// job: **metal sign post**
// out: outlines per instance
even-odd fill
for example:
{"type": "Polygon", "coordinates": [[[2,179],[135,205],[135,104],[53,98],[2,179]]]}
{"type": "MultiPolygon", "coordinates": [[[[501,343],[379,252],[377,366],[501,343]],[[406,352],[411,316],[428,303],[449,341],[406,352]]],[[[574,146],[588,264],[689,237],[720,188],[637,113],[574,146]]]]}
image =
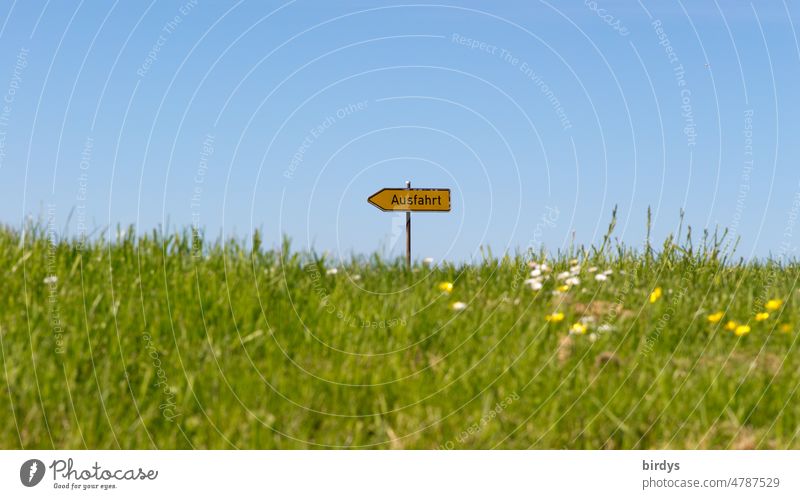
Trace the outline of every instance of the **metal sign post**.
{"type": "MultiPolygon", "coordinates": [[[[410,269],[411,267],[411,212],[406,210],[406,258],[407,268],[410,269]]],[[[406,189],[410,190],[411,185],[411,181],[406,181],[406,189]]]]}
{"type": "Polygon", "coordinates": [[[411,189],[411,181],[406,181],[406,188],[383,188],[368,198],[368,202],[382,211],[406,211],[406,259],[407,267],[411,268],[411,211],[437,212],[447,212],[451,211],[450,189],[433,189],[427,188],[419,189],[411,189]]]}

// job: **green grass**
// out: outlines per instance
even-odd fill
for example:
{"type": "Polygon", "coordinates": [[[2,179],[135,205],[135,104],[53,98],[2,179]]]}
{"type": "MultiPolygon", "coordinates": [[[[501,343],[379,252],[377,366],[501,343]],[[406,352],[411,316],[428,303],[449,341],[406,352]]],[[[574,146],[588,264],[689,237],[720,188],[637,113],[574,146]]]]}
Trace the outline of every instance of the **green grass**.
{"type": "Polygon", "coordinates": [[[405,266],[373,255],[342,263],[288,249],[263,250],[258,243],[198,241],[189,234],[101,239],[82,245],[61,239],[53,243],[44,227],[28,227],[24,240],[19,230],[0,229],[0,267],[4,270],[0,314],[1,359],[0,438],[1,448],[580,448],[800,448],[800,366],[795,289],[800,265],[729,260],[721,242],[707,234],[698,248],[686,237],[639,251],[606,242],[601,248],[582,248],[548,259],[554,277],[579,259],[581,284],[557,295],[553,277],[538,292],[523,283],[530,271],[527,262],[543,255],[483,259],[480,265],[405,266]],[[762,323],[752,320],[770,298],[781,298],[784,304],[762,323]],[[751,333],[740,337],[721,327],[728,319],[751,323],[751,333]],[[568,335],[569,326],[588,314],[596,319],[585,334],[568,335]],[[589,267],[613,270],[607,282],[595,281],[589,267]],[[562,323],[547,323],[544,316],[559,309],[566,315],[562,323]],[[721,324],[710,324],[707,315],[718,310],[726,312],[721,324]],[[450,295],[436,289],[442,280],[455,283],[450,295]],[[647,299],[654,288],[661,287],[664,295],[653,304],[647,299]],[[460,313],[449,308],[454,300],[468,303],[460,313]],[[338,264],[338,274],[325,272],[338,264]]]}

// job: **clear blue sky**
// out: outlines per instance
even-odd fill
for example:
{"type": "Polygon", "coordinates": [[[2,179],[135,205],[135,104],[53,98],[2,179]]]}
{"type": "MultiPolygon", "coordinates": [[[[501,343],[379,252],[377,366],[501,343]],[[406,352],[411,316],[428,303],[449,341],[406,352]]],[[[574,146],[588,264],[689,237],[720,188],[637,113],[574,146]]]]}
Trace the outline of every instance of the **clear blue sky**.
{"type": "Polygon", "coordinates": [[[246,236],[260,226],[270,246],[289,234],[297,248],[311,245],[319,251],[403,254],[403,216],[381,213],[365,201],[379,187],[401,187],[407,178],[417,187],[450,187],[454,206],[452,213],[414,215],[414,256],[469,261],[483,244],[499,254],[542,242],[552,251],[569,245],[573,230],[578,243],[598,243],[615,204],[619,205],[618,235],[631,245],[642,245],[647,205],[654,207],[656,239],[675,229],[680,208],[697,231],[720,223],[742,238],[742,256],[794,255],[800,236],[787,229],[796,217],[799,182],[800,51],[794,26],[800,19],[800,5],[780,1],[611,1],[526,2],[452,1],[445,5],[405,5],[397,1],[188,2],[4,1],[0,7],[0,88],[4,101],[0,113],[0,208],[3,222],[18,226],[26,216],[53,215],[60,229],[74,212],[67,231],[73,235],[120,223],[145,231],[166,223],[172,228],[197,224],[211,234],[246,236]],[[541,217],[557,208],[559,215],[551,225],[541,224],[541,217]]]}

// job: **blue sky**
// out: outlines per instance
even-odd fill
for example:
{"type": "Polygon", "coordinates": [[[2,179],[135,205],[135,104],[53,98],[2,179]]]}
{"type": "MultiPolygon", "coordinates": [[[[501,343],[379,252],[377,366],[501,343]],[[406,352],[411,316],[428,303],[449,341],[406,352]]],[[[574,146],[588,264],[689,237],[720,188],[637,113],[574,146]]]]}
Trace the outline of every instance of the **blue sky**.
{"type": "Polygon", "coordinates": [[[615,204],[620,205],[617,235],[631,245],[642,245],[647,206],[653,206],[656,240],[675,230],[681,207],[696,231],[719,224],[741,237],[741,256],[795,256],[798,242],[792,229],[800,186],[798,162],[800,53],[795,30],[800,7],[781,1],[640,2],[635,1],[505,2],[471,1],[410,5],[392,1],[196,2],[3,2],[0,8],[0,90],[5,98],[0,113],[0,208],[3,222],[18,226],[25,217],[53,213],[58,225],[74,236],[122,223],[143,232],[167,223],[172,229],[196,223],[209,234],[246,236],[260,226],[269,246],[290,235],[295,245],[343,255],[380,251],[389,255],[403,254],[403,215],[382,213],[365,201],[381,187],[449,187],[454,195],[452,213],[414,215],[414,256],[471,261],[486,246],[496,254],[543,243],[552,251],[569,246],[573,233],[578,243],[599,243],[615,204]]]}

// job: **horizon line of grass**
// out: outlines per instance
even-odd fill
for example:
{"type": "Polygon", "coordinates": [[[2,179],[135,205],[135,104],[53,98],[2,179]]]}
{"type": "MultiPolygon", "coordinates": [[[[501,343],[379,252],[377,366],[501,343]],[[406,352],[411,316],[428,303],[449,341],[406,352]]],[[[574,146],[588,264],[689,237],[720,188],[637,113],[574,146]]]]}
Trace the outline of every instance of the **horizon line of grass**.
{"type": "MultiPolygon", "coordinates": [[[[791,267],[799,264],[797,257],[792,255],[757,257],[734,257],[741,237],[731,240],[729,229],[715,226],[714,230],[704,229],[699,242],[695,247],[692,225],[686,225],[686,235],[682,234],[685,211],[681,210],[677,234],[668,234],[657,251],[651,242],[652,212],[648,206],[646,236],[642,246],[628,244],[612,235],[617,224],[617,207],[614,206],[606,232],[599,247],[592,244],[575,244],[574,237],[568,248],[556,248],[555,252],[549,251],[543,243],[537,248],[515,248],[512,252],[506,251],[500,256],[494,256],[490,246],[480,246],[481,261],[469,262],[441,261],[440,264],[455,266],[508,263],[551,260],[576,259],[611,262],[632,258],[643,258],[646,266],[661,263],[673,263],[680,259],[687,258],[694,260],[696,264],[717,264],[723,267],[739,267],[751,264],[768,266],[791,267]]],[[[47,240],[53,245],[86,251],[111,245],[125,245],[156,244],[161,246],[167,254],[174,252],[199,257],[222,251],[243,252],[252,258],[258,255],[277,255],[291,263],[324,263],[330,254],[327,250],[320,252],[313,248],[292,251],[292,239],[284,234],[281,243],[269,248],[263,247],[263,230],[257,227],[249,236],[226,236],[220,234],[212,240],[208,238],[205,229],[189,226],[170,231],[159,227],[137,233],[135,224],[116,225],[116,237],[108,237],[111,225],[82,235],[68,235],[66,229],[60,232],[42,218],[27,220],[21,228],[0,223],[0,232],[19,246],[27,240],[47,240]]],[[[377,250],[370,253],[350,252],[348,264],[364,264],[370,262],[380,265],[392,265],[404,260],[404,255],[388,256],[377,250]]],[[[421,259],[412,257],[412,264],[419,267],[421,259]]],[[[340,255],[339,260],[344,262],[346,257],[340,255]]]]}

